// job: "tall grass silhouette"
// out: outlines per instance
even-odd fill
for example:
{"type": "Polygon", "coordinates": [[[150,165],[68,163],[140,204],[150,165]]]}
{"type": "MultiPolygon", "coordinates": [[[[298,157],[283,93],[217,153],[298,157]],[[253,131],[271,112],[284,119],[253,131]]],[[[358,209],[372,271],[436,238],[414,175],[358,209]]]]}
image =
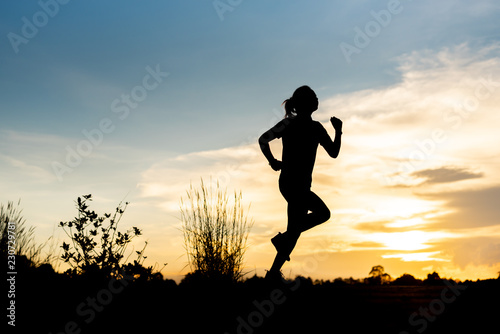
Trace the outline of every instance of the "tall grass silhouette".
{"type": "Polygon", "coordinates": [[[181,199],[181,212],[182,228],[189,264],[193,273],[202,277],[210,279],[225,279],[238,282],[243,276],[243,259],[246,248],[247,237],[252,224],[248,219],[242,206],[242,193],[235,192],[231,202],[226,190],[222,190],[218,182],[215,187],[205,185],[202,178],[200,189],[195,189],[192,184],[187,192],[187,200],[181,199]]]}
{"type": "Polygon", "coordinates": [[[26,226],[26,221],[22,214],[22,209],[20,209],[20,199],[16,206],[11,200],[5,205],[0,202],[0,229],[1,233],[0,240],[0,250],[2,258],[6,258],[8,249],[7,245],[9,240],[8,230],[10,225],[14,232],[15,255],[20,256],[25,256],[29,266],[37,267],[43,264],[52,264],[55,260],[55,256],[50,252],[45,257],[41,252],[51,238],[44,243],[38,244],[35,239],[35,226],[26,226]]]}

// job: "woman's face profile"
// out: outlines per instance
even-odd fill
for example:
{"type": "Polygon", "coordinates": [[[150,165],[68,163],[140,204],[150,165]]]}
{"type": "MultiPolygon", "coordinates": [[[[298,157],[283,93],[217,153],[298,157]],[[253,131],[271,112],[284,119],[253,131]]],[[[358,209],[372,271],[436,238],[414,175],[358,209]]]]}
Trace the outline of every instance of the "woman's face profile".
{"type": "Polygon", "coordinates": [[[303,106],[306,110],[311,112],[311,113],[317,110],[319,105],[319,101],[314,91],[311,90],[305,94],[304,93],[303,102],[303,106]]]}

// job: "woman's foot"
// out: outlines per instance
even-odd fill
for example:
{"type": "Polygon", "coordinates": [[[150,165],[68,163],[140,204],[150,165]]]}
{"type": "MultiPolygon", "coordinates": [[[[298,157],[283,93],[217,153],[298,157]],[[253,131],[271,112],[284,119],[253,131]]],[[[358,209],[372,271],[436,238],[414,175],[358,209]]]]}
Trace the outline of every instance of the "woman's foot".
{"type": "MultiPolygon", "coordinates": [[[[271,239],[272,244],[274,245],[278,253],[282,254],[286,254],[288,249],[289,249],[289,241],[287,237],[288,236],[283,233],[283,235],[280,231],[276,236],[271,239]]],[[[286,255],[286,260],[290,262],[289,252],[287,256],[286,255]]]]}
{"type": "Polygon", "coordinates": [[[284,276],[280,270],[278,271],[274,271],[268,270],[265,276],[265,280],[270,283],[279,283],[283,281],[285,279],[284,276]]]}

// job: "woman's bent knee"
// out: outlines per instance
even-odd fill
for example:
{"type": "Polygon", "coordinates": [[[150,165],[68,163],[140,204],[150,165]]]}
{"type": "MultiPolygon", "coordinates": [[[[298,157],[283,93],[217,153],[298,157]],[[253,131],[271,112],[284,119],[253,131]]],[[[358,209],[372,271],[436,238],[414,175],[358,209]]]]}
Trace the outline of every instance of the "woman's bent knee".
{"type": "Polygon", "coordinates": [[[325,222],[329,220],[331,216],[331,213],[329,209],[328,208],[324,208],[326,209],[322,211],[321,216],[323,222],[325,222]]]}

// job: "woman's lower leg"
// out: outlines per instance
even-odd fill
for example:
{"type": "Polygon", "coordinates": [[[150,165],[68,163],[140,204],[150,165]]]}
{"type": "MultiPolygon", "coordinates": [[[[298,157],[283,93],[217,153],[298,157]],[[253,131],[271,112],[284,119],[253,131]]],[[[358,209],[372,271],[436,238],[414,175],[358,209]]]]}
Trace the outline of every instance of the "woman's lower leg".
{"type": "Polygon", "coordinates": [[[281,270],[281,269],[284,264],[289,258],[289,256],[293,250],[297,242],[300,235],[294,232],[286,231],[283,235],[286,241],[286,246],[282,251],[278,251],[276,256],[273,262],[273,264],[270,270],[274,272],[281,270]]]}

